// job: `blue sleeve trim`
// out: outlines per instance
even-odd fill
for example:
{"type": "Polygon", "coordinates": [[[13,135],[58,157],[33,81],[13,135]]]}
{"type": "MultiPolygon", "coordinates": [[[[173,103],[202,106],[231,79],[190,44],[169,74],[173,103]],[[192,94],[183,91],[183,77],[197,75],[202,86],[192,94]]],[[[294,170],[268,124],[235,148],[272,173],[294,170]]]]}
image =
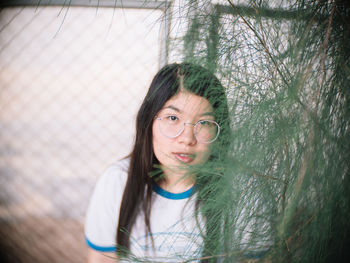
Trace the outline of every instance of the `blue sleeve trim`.
{"type": "Polygon", "coordinates": [[[85,237],[85,240],[88,246],[93,249],[100,252],[114,252],[116,251],[116,247],[114,246],[106,247],[102,246],[98,246],[94,244],[90,241],[89,241],[87,237],[85,237]]]}
{"type": "Polygon", "coordinates": [[[180,193],[172,193],[167,191],[163,189],[155,183],[153,185],[153,190],[158,194],[168,199],[179,200],[188,198],[194,194],[196,190],[196,187],[194,186],[187,190],[187,191],[180,193]]]}

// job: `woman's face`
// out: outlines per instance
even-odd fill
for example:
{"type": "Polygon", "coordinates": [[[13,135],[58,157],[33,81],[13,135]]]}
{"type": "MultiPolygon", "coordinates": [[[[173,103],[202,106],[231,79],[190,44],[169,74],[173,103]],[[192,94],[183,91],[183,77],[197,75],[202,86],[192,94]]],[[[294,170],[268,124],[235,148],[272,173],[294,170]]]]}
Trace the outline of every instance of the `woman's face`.
{"type": "Polygon", "coordinates": [[[168,169],[184,173],[184,169],[183,168],[189,165],[195,165],[204,163],[208,160],[210,153],[209,148],[209,144],[198,142],[194,134],[194,124],[201,120],[215,120],[213,114],[213,109],[208,100],[185,90],[180,90],[177,94],[172,97],[165,103],[163,107],[158,113],[153,123],[152,129],[153,133],[153,149],[156,157],[163,168],[168,169]],[[162,133],[159,126],[161,121],[158,118],[166,119],[172,121],[178,121],[182,120],[185,124],[183,132],[178,136],[174,138],[169,138],[162,133]]]}

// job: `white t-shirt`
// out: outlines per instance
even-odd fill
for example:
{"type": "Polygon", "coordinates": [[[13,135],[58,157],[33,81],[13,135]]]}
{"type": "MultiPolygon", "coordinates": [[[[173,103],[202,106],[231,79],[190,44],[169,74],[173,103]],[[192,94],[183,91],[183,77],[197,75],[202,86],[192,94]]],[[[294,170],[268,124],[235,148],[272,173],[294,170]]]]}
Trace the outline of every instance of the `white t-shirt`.
{"type": "MultiPolygon", "coordinates": [[[[175,194],[166,191],[154,184],[151,216],[150,221],[154,244],[153,249],[150,237],[146,235],[144,219],[144,215],[142,211],[138,214],[135,224],[132,229],[130,240],[130,252],[138,258],[155,262],[177,262],[200,257],[201,253],[202,239],[198,225],[195,216],[195,201],[194,187],[182,193],[175,194]]],[[[102,176],[99,180],[95,188],[87,213],[85,228],[85,236],[87,244],[92,248],[101,252],[112,252],[116,251],[116,232],[118,224],[119,211],[127,178],[127,173],[129,165],[129,159],[124,159],[109,168],[102,176]]]]}

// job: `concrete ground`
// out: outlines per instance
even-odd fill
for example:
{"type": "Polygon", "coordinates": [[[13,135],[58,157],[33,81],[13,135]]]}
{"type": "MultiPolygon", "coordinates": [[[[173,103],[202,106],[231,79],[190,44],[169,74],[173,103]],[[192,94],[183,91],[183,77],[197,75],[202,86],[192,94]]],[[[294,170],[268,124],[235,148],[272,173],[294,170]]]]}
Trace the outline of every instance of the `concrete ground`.
{"type": "Polygon", "coordinates": [[[76,263],[81,263],[86,262],[86,255],[87,247],[85,243],[83,231],[83,224],[77,220],[69,219],[65,219],[39,218],[28,218],[9,223],[4,221],[0,222],[0,254],[1,262],[5,263],[9,262],[14,263],[65,263],[69,262],[76,263]]]}

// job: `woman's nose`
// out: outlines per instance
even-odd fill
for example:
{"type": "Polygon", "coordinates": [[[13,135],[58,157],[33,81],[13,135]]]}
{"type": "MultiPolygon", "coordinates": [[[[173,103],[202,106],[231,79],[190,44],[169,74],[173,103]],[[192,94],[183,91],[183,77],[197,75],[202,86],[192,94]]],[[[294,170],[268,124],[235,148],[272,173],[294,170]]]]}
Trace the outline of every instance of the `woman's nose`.
{"type": "Polygon", "coordinates": [[[194,131],[194,125],[191,123],[184,123],[184,129],[182,133],[180,134],[178,138],[179,142],[183,143],[187,145],[193,145],[197,143],[196,136],[195,138],[194,131]]]}

